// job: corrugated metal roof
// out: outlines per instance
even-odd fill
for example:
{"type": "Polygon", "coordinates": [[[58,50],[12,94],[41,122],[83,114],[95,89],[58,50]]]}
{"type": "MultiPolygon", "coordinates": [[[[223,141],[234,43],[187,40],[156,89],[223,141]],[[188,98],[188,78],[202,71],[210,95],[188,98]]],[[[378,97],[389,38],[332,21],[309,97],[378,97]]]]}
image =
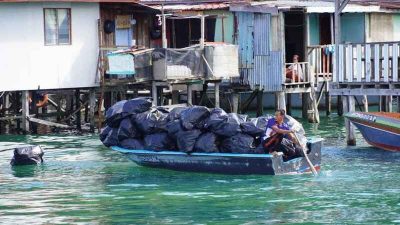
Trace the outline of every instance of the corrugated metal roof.
{"type": "MultiPolygon", "coordinates": [[[[229,8],[229,4],[225,3],[204,3],[202,4],[179,4],[165,5],[163,6],[164,10],[169,11],[195,11],[208,10],[223,9],[227,9],[229,8]]],[[[161,5],[152,5],[150,6],[161,11],[162,7],[161,5]]]]}
{"type": "Polygon", "coordinates": [[[17,3],[36,2],[85,2],[102,3],[136,3],[140,0],[0,0],[0,3],[17,3]]]}
{"type": "MultiPolygon", "coordinates": [[[[313,1],[291,0],[278,0],[274,1],[261,1],[248,3],[253,6],[264,5],[270,7],[276,7],[281,10],[288,9],[298,8],[302,8],[306,10],[306,12],[311,13],[334,13],[335,9],[335,5],[334,1],[313,1]]],[[[361,2],[351,2],[344,8],[343,13],[358,12],[383,12],[387,10],[379,5],[369,4],[363,1],[363,4],[358,4],[361,2]]]]}

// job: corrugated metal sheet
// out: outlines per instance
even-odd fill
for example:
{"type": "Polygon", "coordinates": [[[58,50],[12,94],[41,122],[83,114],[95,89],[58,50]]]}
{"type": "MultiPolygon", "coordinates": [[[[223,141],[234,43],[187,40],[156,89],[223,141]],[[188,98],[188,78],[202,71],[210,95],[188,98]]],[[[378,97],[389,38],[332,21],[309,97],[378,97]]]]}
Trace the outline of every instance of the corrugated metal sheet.
{"type": "Polygon", "coordinates": [[[249,77],[249,82],[250,86],[254,89],[258,86],[266,92],[272,92],[281,91],[283,82],[282,67],[283,66],[282,61],[282,51],[271,51],[269,55],[255,56],[254,75],[249,77]]]}
{"type": "Polygon", "coordinates": [[[254,54],[255,56],[264,55],[269,55],[270,47],[270,34],[271,18],[270,14],[264,14],[256,13],[254,16],[254,54]]]}
{"type": "Polygon", "coordinates": [[[239,47],[239,68],[253,68],[253,63],[254,63],[253,59],[254,55],[253,50],[254,36],[253,38],[254,20],[254,13],[241,12],[237,12],[236,15],[238,27],[238,40],[237,40],[239,47]]]}
{"type": "MultiPolygon", "coordinates": [[[[197,11],[206,10],[223,9],[227,9],[229,8],[229,4],[223,3],[205,3],[201,4],[189,4],[191,5],[185,4],[179,4],[165,5],[163,6],[164,10],[169,11],[197,11]]],[[[152,5],[153,8],[160,10],[162,9],[162,6],[160,5],[152,5]]]]}

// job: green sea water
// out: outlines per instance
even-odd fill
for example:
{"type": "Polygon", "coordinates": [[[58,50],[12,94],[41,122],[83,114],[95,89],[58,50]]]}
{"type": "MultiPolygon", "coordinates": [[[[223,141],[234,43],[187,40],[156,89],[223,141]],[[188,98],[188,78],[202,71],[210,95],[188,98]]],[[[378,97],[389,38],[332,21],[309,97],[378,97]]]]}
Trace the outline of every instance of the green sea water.
{"type": "Polygon", "coordinates": [[[45,149],[45,164],[38,166],[9,167],[12,151],[0,152],[0,224],[287,224],[308,223],[322,224],[326,223],[341,224],[389,224],[400,223],[400,153],[392,153],[369,147],[357,132],[357,147],[346,147],[345,142],[345,134],[343,118],[334,115],[330,117],[322,117],[319,125],[304,123],[308,136],[318,136],[324,138],[322,169],[319,176],[305,175],[269,176],[237,176],[179,172],[141,167],[127,160],[120,154],[104,147],[95,135],[54,135],[36,136],[6,135],[0,136],[0,150],[23,144],[41,144],[45,149]]]}

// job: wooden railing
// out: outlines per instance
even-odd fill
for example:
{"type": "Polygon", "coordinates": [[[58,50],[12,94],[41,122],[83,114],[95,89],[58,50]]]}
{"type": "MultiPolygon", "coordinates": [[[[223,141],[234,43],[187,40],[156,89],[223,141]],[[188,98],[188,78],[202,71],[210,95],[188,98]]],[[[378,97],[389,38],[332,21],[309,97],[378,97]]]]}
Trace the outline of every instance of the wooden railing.
{"type": "Polygon", "coordinates": [[[307,62],[299,62],[297,63],[285,63],[285,71],[284,78],[283,80],[285,84],[302,84],[311,82],[315,82],[310,73],[309,67],[309,63],[307,62]]]}
{"type": "Polygon", "coordinates": [[[310,67],[310,72],[317,80],[321,78],[325,80],[330,80],[332,79],[333,71],[333,59],[334,61],[333,52],[334,46],[332,45],[317,45],[315,46],[308,46],[307,48],[308,60],[310,67]]]}
{"type": "Polygon", "coordinates": [[[344,82],[349,83],[353,82],[368,83],[380,83],[399,82],[399,46],[400,42],[386,42],[384,43],[352,44],[341,44],[338,49],[339,59],[339,69],[335,74],[333,81],[336,82],[344,82]]]}

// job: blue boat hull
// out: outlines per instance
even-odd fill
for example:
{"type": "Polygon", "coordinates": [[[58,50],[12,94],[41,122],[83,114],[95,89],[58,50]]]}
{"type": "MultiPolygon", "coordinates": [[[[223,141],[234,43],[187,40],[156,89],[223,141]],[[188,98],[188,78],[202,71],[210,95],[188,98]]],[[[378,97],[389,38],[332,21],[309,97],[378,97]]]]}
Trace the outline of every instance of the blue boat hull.
{"type": "MultiPolygon", "coordinates": [[[[194,153],[190,154],[174,151],[163,151],[159,152],[144,150],[131,150],[113,146],[112,149],[124,154],[131,160],[140,165],[150,167],[162,168],[179,171],[202,172],[210,173],[233,174],[256,174],[273,175],[311,172],[310,168],[305,158],[303,157],[298,158],[284,162],[282,156],[275,156],[268,154],[242,154],[220,153],[194,153]]],[[[322,139],[315,139],[308,142],[309,152],[308,157],[316,169],[320,169],[321,159],[321,155],[322,139]]]]}
{"type": "Polygon", "coordinates": [[[400,151],[400,135],[395,133],[384,130],[374,127],[361,123],[353,121],[352,122],[360,131],[366,141],[370,144],[379,148],[380,148],[393,151],[400,151]]]}

